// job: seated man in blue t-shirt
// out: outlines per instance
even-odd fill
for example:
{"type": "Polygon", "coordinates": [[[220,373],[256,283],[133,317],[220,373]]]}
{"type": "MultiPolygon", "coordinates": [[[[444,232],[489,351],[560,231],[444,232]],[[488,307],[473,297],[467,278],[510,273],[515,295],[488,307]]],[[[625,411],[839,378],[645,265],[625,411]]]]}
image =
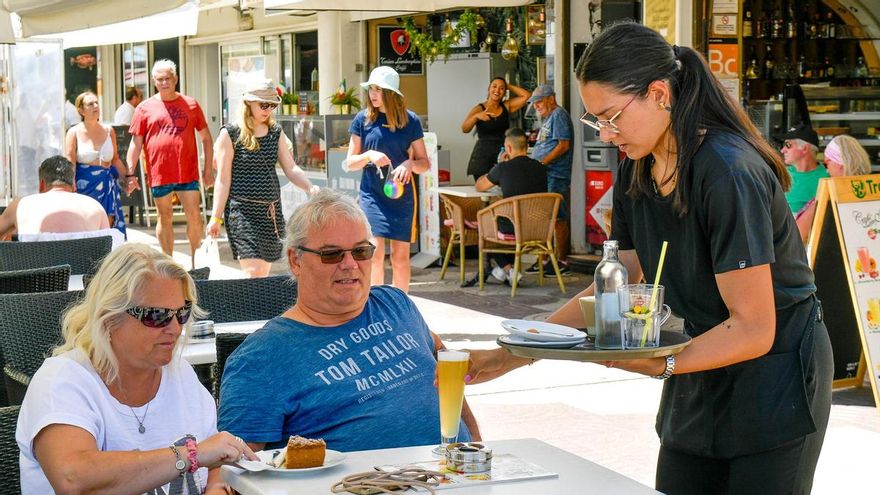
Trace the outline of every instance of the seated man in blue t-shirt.
{"type": "MultiPolygon", "coordinates": [[[[478,191],[487,191],[496,185],[500,186],[503,198],[526,194],[547,192],[548,182],[547,168],[537,161],[528,156],[528,141],[523,129],[513,128],[505,132],[504,150],[508,160],[499,163],[492,167],[488,173],[477,180],[475,187],[478,191]]],[[[494,260],[497,265],[491,273],[498,281],[510,284],[515,277],[519,279],[522,275],[513,271],[514,255],[503,253],[490,253],[490,259],[494,260]]],[[[513,234],[514,230],[512,222],[508,218],[498,217],[498,232],[506,234],[513,234]]]]}
{"type": "MultiPolygon", "coordinates": [[[[372,235],[365,215],[350,199],[334,191],[324,188],[296,210],[285,228],[289,267],[298,281],[298,297],[294,306],[246,339],[227,361],[222,379],[218,424],[243,439],[255,450],[284,446],[291,435],[324,439],[329,450],[350,451],[436,444],[440,439],[438,393],[433,384],[436,365],[435,351],[443,346],[438,337],[430,331],[415,305],[401,290],[388,286],[370,287],[371,259],[375,248],[370,242],[372,235]]],[[[478,427],[465,401],[459,441],[479,439],[478,427]]]]}

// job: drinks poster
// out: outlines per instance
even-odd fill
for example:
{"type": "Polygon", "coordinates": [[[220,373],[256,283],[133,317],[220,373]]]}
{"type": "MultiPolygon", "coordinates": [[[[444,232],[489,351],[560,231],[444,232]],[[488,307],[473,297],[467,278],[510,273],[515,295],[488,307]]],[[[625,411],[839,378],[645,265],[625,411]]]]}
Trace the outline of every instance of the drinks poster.
{"type": "Polygon", "coordinates": [[[872,374],[875,379],[880,378],[880,268],[877,261],[880,257],[880,201],[867,201],[863,202],[840,203],[837,207],[850,277],[855,298],[854,304],[858,312],[858,319],[861,323],[863,338],[863,349],[872,374]]]}

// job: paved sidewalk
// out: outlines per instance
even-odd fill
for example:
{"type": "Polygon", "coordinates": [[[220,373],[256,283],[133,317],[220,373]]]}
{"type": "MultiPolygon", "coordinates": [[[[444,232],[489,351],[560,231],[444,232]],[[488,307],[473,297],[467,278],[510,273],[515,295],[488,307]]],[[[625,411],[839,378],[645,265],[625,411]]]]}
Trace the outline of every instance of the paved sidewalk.
{"type": "MultiPolygon", "coordinates": [[[[653,487],[659,441],[653,427],[662,384],[649,378],[593,364],[558,361],[540,361],[491,382],[468,387],[467,399],[479,421],[484,441],[534,436],[653,487]]],[[[439,281],[439,268],[413,269],[411,295],[430,326],[451,348],[494,348],[496,337],[505,333],[498,322],[506,318],[543,318],[590,283],[591,277],[577,273],[565,278],[566,294],[561,294],[553,279],[548,279],[543,288],[536,285],[534,276],[526,276],[526,284],[512,300],[509,287],[491,282],[482,293],[476,288],[459,289],[458,267],[450,267],[445,281],[439,281]]],[[[874,476],[877,448],[880,443],[880,418],[869,389],[835,392],[828,431],[816,475],[813,494],[870,492],[877,485],[874,476]]],[[[221,242],[222,269],[212,271],[212,278],[234,278],[240,275],[227,247],[221,242]]],[[[175,243],[175,258],[184,263],[189,263],[189,249],[185,240],[175,243]]],[[[130,235],[134,241],[156,244],[149,229],[136,228],[141,231],[130,235]]],[[[272,274],[288,274],[284,261],[273,264],[272,274]]],[[[476,263],[468,262],[468,275],[475,271],[476,263]]]]}

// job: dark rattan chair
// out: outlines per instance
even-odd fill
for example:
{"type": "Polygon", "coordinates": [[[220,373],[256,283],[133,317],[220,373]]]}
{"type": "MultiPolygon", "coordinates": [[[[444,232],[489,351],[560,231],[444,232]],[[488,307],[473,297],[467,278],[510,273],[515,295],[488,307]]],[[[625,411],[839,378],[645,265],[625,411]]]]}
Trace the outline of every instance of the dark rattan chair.
{"type": "Polygon", "coordinates": [[[249,334],[245,333],[217,333],[215,340],[217,359],[213,365],[212,373],[214,381],[213,388],[213,395],[219,402],[222,376],[227,359],[239,346],[249,334]]]}
{"type": "Polygon", "coordinates": [[[2,342],[3,368],[5,377],[6,393],[10,404],[16,405],[21,403],[30,380],[54,347],[62,343],[61,320],[63,312],[82,297],[83,291],[62,291],[56,292],[0,295],[0,342],[2,342]]]}
{"type": "Polygon", "coordinates": [[[2,477],[0,477],[0,486],[2,486],[2,493],[8,495],[17,495],[21,493],[20,488],[19,449],[15,437],[18,417],[20,406],[0,407],[0,473],[2,473],[2,477]]]}
{"type": "Polygon", "coordinates": [[[0,294],[66,291],[69,283],[71,268],[68,264],[51,267],[0,272],[0,294]]]}
{"type": "Polygon", "coordinates": [[[280,315],[295,303],[297,294],[297,283],[286,276],[275,276],[263,278],[218,280],[196,280],[198,292],[198,305],[210,312],[207,318],[217,323],[264,320],[280,315]]]}
{"type": "Polygon", "coordinates": [[[72,274],[81,274],[94,273],[103,257],[110,252],[112,245],[112,239],[109,235],[100,237],[60,240],[25,242],[0,242],[0,270],[4,271],[32,269],[65,264],[70,265],[72,274]]]}
{"type": "MultiPolygon", "coordinates": [[[[188,272],[193,280],[208,280],[210,273],[210,267],[204,267],[191,270],[188,272]]],[[[88,287],[94,277],[94,273],[89,274],[85,274],[83,277],[83,287],[86,288],[88,287]]]]}

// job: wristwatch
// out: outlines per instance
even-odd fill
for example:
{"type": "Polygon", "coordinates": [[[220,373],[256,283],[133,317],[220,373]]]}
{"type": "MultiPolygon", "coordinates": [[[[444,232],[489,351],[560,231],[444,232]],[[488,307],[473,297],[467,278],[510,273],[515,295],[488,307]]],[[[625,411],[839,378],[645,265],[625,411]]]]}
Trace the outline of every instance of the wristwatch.
{"type": "Polygon", "coordinates": [[[186,462],[181,456],[176,446],[172,445],[168,447],[174,452],[176,458],[175,467],[179,472],[180,476],[183,476],[187,471],[187,467],[186,462]]]}
{"type": "Polygon", "coordinates": [[[653,375],[652,378],[663,380],[670,378],[673,374],[675,367],[675,355],[667,355],[666,358],[666,366],[664,372],[658,375],[653,375]]]}

